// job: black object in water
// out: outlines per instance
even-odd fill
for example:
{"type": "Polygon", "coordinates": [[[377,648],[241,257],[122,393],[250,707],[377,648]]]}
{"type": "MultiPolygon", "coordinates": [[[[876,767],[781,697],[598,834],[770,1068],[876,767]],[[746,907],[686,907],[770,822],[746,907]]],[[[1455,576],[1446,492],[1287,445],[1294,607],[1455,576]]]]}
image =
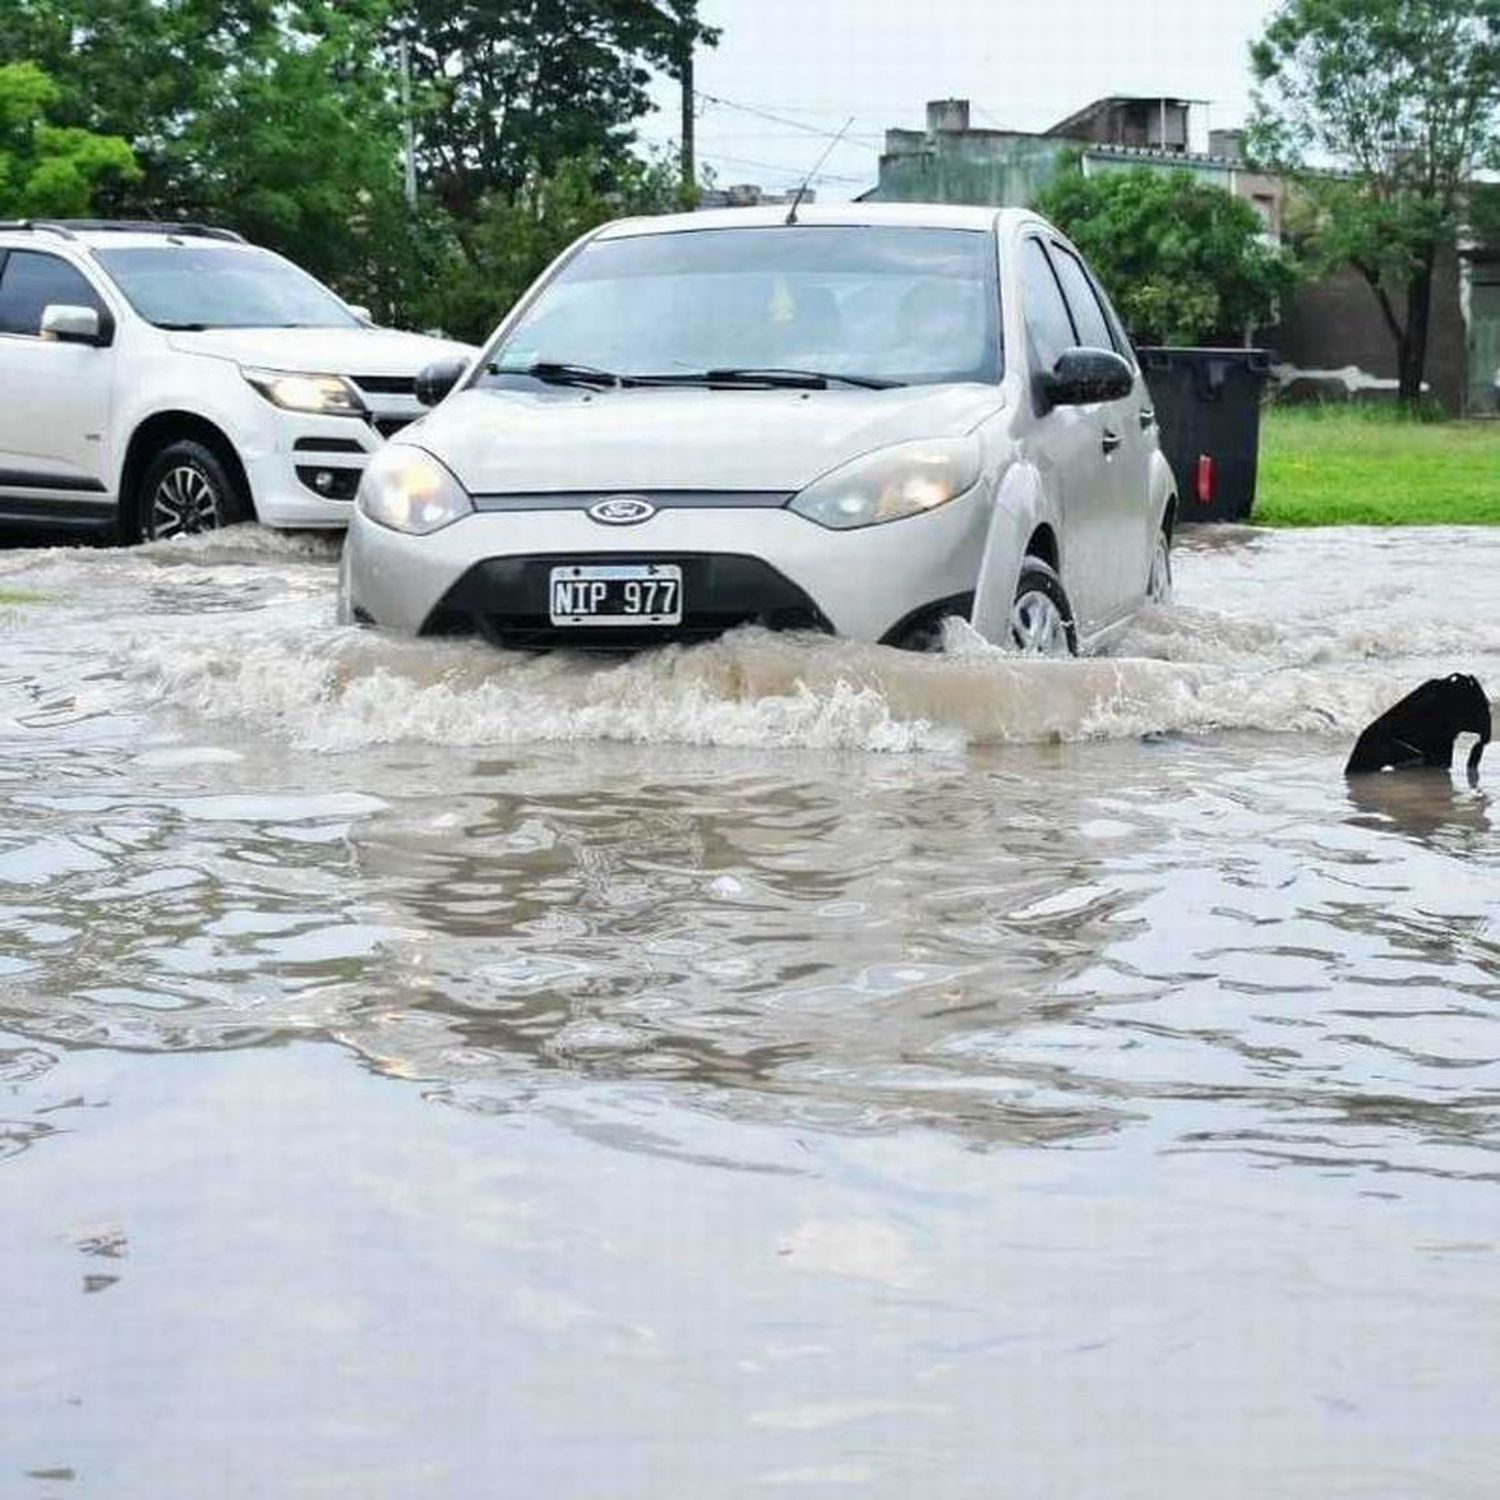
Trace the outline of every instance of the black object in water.
{"type": "Polygon", "coordinates": [[[1454,742],[1458,734],[1468,732],[1479,737],[1468,758],[1467,769],[1470,780],[1476,779],[1482,751],[1491,738],[1492,722],[1489,701],[1480,683],[1471,675],[1457,674],[1427,681],[1371,723],[1360,735],[1345,769],[1346,776],[1383,771],[1419,768],[1451,769],[1454,742]]]}

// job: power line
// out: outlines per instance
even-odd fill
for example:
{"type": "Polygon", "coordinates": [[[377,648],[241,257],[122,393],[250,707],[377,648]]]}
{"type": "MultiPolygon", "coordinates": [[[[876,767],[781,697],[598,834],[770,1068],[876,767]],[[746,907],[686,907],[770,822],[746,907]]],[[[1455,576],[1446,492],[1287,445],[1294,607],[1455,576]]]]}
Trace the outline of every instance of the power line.
{"type": "MultiPolygon", "coordinates": [[[[697,97],[710,103],[741,112],[798,131],[825,139],[838,139],[838,132],[821,128],[752,106],[729,100],[700,89],[697,97]]],[[[876,141],[872,137],[845,135],[843,139],[864,145],[866,149],[881,150],[884,142],[876,141]]]]}
{"type": "MultiPolygon", "coordinates": [[[[708,150],[699,153],[710,161],[780,173],[799,182],[808,175],[805,166],[793,166],[754,159],[726,155],[708,150]]],[[[853,185],[865,185],[870,179],[816,171],[813,175],[813,181],[834,182],[853,185]]]]}

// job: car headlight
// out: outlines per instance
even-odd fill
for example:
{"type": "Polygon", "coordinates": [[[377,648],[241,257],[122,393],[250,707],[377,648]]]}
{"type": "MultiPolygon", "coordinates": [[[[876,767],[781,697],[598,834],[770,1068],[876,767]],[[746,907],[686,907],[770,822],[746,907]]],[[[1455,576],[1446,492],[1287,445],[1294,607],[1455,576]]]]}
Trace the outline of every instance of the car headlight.
{"type": "Polygon", "coordinates": [[[332,415],[365,416],[368,410],[355,387],[347,379],[336,375],[310,374],[241,367],[241,374],[260,394],[277,406],[294,411],[332,415]]]}
{"type": "Polygon", "coordinates": [[[930,511],[966,493],[977,482],[981,468],[980,445],[972,436],[908,442],[867,454],[818,478],[792,500],[790,509],[824,526],[835,529],[850,529],[879,524],[930,511]]]}
{"type": "Polygon", "coordinates": [[[373,521],[406,534],[425,535],[436,531],[474,512],[472,499],[445,466],[421,449],[409,445],[387,444],[372,460],[365,471],[356,496],[357,508],[373,521]]]}

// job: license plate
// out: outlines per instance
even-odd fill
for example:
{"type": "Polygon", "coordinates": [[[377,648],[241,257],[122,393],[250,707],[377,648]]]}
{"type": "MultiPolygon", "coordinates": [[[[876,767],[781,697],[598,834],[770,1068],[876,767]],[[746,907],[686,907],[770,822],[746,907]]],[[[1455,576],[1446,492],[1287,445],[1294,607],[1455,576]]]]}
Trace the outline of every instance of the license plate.
{"type": "Polygon", "coordinates": [[[682,572],[678,564],[627,564],[569,565],[552,568],[550,576],[550,616],[553,626],[678,625],[682,618],[682,572]]]}

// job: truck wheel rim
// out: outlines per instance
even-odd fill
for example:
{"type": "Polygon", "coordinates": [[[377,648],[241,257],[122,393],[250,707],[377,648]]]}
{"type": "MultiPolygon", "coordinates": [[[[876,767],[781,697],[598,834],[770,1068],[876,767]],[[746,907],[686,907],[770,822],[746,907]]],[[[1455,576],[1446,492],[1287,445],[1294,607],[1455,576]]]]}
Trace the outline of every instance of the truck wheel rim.
{"type": "Polygon", "coordinates": [[[1011,632],[1014,645],[1024,655],[1052,657],[1070,656],[1067,623],[1056,603],[1049,595],[1039,590],[1029,590],[1018,596],[1011,611],[1011,632]]]}
{"type": "Polygon", "coordinates": [[[152,497],[150,516],[150,535],[156,539],[217,529],[221,524],[218,493],[203,471],[191,465],[179,465],[169,470],[160,478],[152,497]]]}
{"type": "Polygon", "coordinates": [[[1147,596],[1150,602],[1158,604],[1170,603],[1172,593],[1172,578],[1169,541],[1163,532],[1158,538],[1153,556],[1147,590],[1147,596]]]}

